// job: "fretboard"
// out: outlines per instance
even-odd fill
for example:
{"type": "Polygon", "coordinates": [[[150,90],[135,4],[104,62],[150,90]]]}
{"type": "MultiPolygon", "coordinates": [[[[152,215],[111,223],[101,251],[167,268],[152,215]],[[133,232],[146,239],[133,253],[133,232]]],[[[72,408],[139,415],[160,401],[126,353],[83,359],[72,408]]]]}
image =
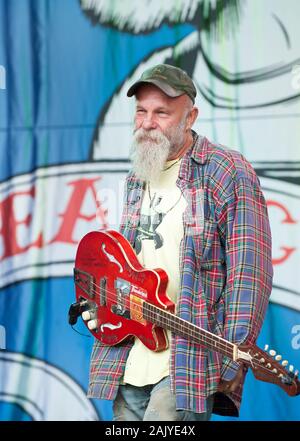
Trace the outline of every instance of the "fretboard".
{"type": "Polygon", "coordinates": [[[143,315],[146,320],[163,328],[171,331],[177,335],[181,336],[189,340],[199,344],[209,349],[220,353],[234,360],[235,345],[220,337],[185,320],[176,316],[172,313],[146,302],[143,303],[143,315]]]}

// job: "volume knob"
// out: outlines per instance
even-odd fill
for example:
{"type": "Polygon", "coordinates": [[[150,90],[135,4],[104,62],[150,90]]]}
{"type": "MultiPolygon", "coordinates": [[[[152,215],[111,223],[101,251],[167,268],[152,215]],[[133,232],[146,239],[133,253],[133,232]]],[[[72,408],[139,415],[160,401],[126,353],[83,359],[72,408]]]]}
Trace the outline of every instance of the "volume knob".
{"type": "Polygon", "coordinates": [[[90,330],[94,330],[98,328],[98,320],[96,319],[92,319],[94,320],[90,320],[87,324],[87,325],[90,330]]]}
{"type": "Polygon", "coordinates": [[[84,311],[81,315],[83,320],[86,321],[92,320],[95,319],[96,315],[94,311],[92,310],[88,310],[84,311]]]}

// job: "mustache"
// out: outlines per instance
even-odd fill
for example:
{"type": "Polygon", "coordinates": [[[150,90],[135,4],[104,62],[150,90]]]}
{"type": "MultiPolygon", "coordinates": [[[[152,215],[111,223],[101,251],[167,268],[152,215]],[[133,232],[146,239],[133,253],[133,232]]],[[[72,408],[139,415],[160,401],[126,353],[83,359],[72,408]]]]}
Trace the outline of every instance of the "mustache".
{"type": "Polygon", "coordinates": [[[153,142],[157,143],[161,141],[164,136],[160,131],[156,129],[146,130],[144,128],[134,129],[134,140],[139,143],[144,142],[153,142]]]}

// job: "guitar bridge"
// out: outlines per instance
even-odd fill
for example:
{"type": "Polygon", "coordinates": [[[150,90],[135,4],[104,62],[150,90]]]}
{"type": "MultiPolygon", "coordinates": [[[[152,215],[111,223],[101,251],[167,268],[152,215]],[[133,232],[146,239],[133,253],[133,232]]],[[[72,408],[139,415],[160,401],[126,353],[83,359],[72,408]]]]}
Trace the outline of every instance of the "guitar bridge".
{"type": "Polygon", "coordinates": [[[119,305],[112,305],[111,310],[114,314],[121,316],[127,319],[130,319],[130,312],[127,310],[123,308],[119,305]]]}
{"type": "Polygon", "coordinates": [[[114,314],[121,316],[128,319],[130,318],[130,312],[126,307],[128,304],[128,302],[131,286],[130,282],[127,281],[119,278],[115,280],[116,300],[116,304],[112,305],[111,310],[114,314]]]}

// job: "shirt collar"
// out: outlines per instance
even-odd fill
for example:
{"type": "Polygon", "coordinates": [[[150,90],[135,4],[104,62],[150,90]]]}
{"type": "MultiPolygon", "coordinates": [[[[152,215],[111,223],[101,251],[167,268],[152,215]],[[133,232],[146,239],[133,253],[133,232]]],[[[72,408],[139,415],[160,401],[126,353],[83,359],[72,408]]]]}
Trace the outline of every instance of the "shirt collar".
{"type": "Polygon", "coordinates": [[[187,181],[191,180],[192,168],[192,163],[191,158],[197,163],[202,165],[206,163],[207,159],[208,139],[199,135],[196,132],[192,131],[192,134],[194,141],[192,146],[185,154],[182,159],[181,166],[179,172],[179,178],[187,181]]]}
{"type": "Polygon", "coordinates": [[[198,163],[201,164],[205,164],[207,160],[208,146],[208,142],[207,138],[197,134],[196,132],[192,131],[194,142],[192,149],[191,157],[198,163]]]}

